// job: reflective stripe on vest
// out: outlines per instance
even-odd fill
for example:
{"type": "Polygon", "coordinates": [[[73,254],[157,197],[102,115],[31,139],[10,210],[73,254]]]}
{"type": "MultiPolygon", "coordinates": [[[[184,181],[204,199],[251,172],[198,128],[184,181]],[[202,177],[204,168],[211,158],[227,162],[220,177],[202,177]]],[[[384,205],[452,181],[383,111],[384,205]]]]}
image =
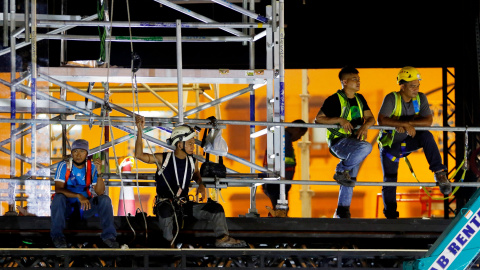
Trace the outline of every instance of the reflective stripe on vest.
{"type": "MultiPolygon", "coordinates": [[[[396,132],[395,130],[381,130],[377,139],[377,141],[380,147],[389,147],[392,145],[394,136],[396,132]]],[[[392,118],[396,120],[400,119],[402,110],[402,98],[399,92],[393,92],[393,93],[395,97],[395,106],[390,116],[390,118],[392,118]]],[[[416,98],[412,100],[414,108],[415,114],[416,115],[418,115],[420,111],[420,97],[418,93],[416,97],[416,98]]]]}
{"type": "Polygon", "coordinates": [[[288,165],[295,165],[296,163],[295,158],[293,157],[285,157],[285,164],[288,165]]]}
{"type": "MultiPolygon", "coordinates": [[[[337,94],[339,98],[341,106],[341,112],[340,117],[350,121],[352,120],[352,117],[350,109],[350,104],[347,97],[343,91],[338,89],[337,94]]],[[[345,131],[343,128],[327,128],[327,141],[330,147],[330,145],[332,140],[339,137],[347,137],[351,134],[350,133],[345,131]]],[[[360,113],[360,117],[363,118],[363,105],[357,94],[355,93],[354,95],[358,105],[360,113]]]]}

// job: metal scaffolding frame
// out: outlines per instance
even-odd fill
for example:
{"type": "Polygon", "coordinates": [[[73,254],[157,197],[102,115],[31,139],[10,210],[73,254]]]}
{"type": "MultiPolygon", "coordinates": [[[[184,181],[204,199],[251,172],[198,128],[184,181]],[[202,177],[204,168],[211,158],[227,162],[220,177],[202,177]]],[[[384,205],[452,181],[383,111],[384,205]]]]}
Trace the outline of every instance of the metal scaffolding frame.
{"type": "MultiPolygon", "coordinates": [[[[86,125],[100,125],[104,123],[99,115],[93,114],[93,109],[107,107],[126,115],[123,119],[112,117],[113,126],[135,136],[135,130],[131,129],[134,112],[66,83],[66,82],[105,83],[103,91],[110,93],[109,83],[135,84],[136,89],[138,83],[158,98],[162,99],[148,84],[163,83],[177,84],[178,102],[177,108],[167,101],[161,101],[179,115],[175,118],[148,121],[146,131],[160,124],[164,127],[172,127],[181,123],[198,121],[202,124],[209,125],[205,120],[185,118],[208,108],[249,92],[250,96],[250,121],[217,121],[221,125],[250,125],[250,162],[228,153],[227,158],[243,164],[251,168],[250,174],[265,173],[276,178],[284,177],[284,127],[289,126],[298,126],[313,128],[336,127],[327,125],[285,123],[284,94],[285,88],[284,83],[284,0],[273,1],[265,8],[265,17],[255,13],[253,1],[244,0],[244,6],[240,7],[221,0],[211,0],[246,16],[243,23],[219,23],[187,9],[171,1],[163,0],[155,0],[156,2],[201,21],[201,23],[167,22],[125,22],[109,21],[107,11],[104,21],[95,21],[99,15],[93,15],[82,19],[78,16],[64,15],[44,16],[37,17],[36,8],[31,9],[31,21],[25,16],[24,27],[16,28],[16,19],[23,17],[15,13],[15,0],[10,0],[10,20],[6,20],[8,12],[6,8],[3,15],[4,27],[10,23],[10,48],[0,51],[0,55],[10,52],[12,61],[12,74],[9,82],[0,79],[1,83],[11,88],[10,110],[12,119],[2,119],[0,122],[11,122],[10,139],[0,143],[2,145],[17,140],[30,133],[32,137],[31,153],[30,158],[17,153],[13,143],[10,150],[0,146],[0,151],[10,153],[10,175],[12,180],[21,181],[36,177],[36,168],[47,169],[54,169],[56,164],[46,166],[37,162],[35,131],[52,124],[61,124],[64,135],[62,139],[64,146],[66,139],[65,124],[86,125]],[[41,67],[37,70],[36,59],[36,44],[40,39],[98,41],[99,37],[77,36],[60,34],[74,27],[93,27],[91,26],[116,27],[173,28],[177,30],[176,37],[114,37],[108,31],[106,42],[177,42],[177,69],[140,69],[134,72],[127,68],[109,68],[41,67]],[[248,42],[250,54],[250,70],[190,70],[182,68],[181,49],[182,42],[219,42],[217,41],[248,42]],[[211,101],[188,111],[183,111],[183,83],[204,84],[246,84],[250,86],[225,96],[212,98],[203,93],[211,101]],[[32,70],[16,79],[15,50],[29,44],[32,46],[32,70]],[[267,136],[267,168],[255,164],[255,130],[256,125],[268,126],[262,134],[267,136]],[[255,89],[265,85],[267,94],[266,102],[267,114],[267,122],[255,122],[255,89]],[[227,37],[208,37],[182,36],[181,28],[218,28],[232,35],[227,37]],[[31,96],[31,108],[32,119],[16,119],[17,108],[23,101],[15,99],[15,92],[21,92],[31,96]],[[254,44],[261,38],[266,38],[266,69],[255,69],[254,44]],[[37,81],[45,81],[58,86],[62,94],[60,99],[55,98],[36,89],[37,81]],[[44,107],[58,106],[59,118],[49,119],[36,119],[36,113],[44,107]],[[17,176],[15,169],[16,158],[32,165],[31,174],[17,176]],[[66,92],[72,92],[91,100],[87,103],[67,101],[66,92]],[[57,27],[57,29],[44,34],[37,34],[37,27],[57,27]],[[66,120],[63,114],[82,113],[74,120],[66,120]],[[248,35],[234,28],[250,29],[248,35]],[[24,37],[26,41],[16,44],[16,39],[24,37]],[[17,128],[15,123],[29,123],[17,128]],[[29,81],[30,87],[22,84],[25,80],[29,81]],[[254,29],[262,29],[261,33],[255,33],[254,29]],[[134,75],[135,83],[131,82],[134,75]]],[[[476,128],[448,128],[447,102],[449,99],[444,81],[444,128],[429,127],[428,130],[444,130],[444,138],[448,138],[447,132],[477,132],[476,128]]],[[[250,208],[246,216],[258,216],[255,204],[256,186],[263,181],[250,182],[250,208]]],[[[111,142],[107,140],[104,144],[90,150],[91,154],[105,150],[117,144],[130,139],[132,135],[126,135],[111,142]]],[[[286,209],[288,203],[285,198],[284,182],[277,181],[281,186],[281,196],[277,207],[286,209]]],[[[145,135],[144,139],[168,149],[172,148],[164,142],[145,135]]],[[[447,166],[449,152],[443,155],[447,166]]],[[[386,127],[376,126],[372,129],[393,129],[386,127]]],[[[36,1],[32,0],[32,7],[36,6],[36,1]]],[[[300,181],[294,184],[308,184],[300,181]]],[[[229,169],[228,173],[238,173],[229,169]]],[[[444,151],[448,151],[449,147],[444,147],[444,151]]],[[[30,111],[23,106],[25,112],[30,111]]],[[[107,52],[107,67],[109,61],[107,52]]]]}
{"type": "MultiPolygon", "coordinates": [[[[141,84],[155,95],[148,85],[152,83],[176,83],[178,88],[178,124],[182,123],[184,118],[250,91],[253,111],[255,99],[254,93],[256,88],[267,84],[267,94],[268,121],[279,122],[284,120],[283,81],[284,66],[283,51],[283,1],[274,1],[265,8],[266,16],[255,14],[255,0],[243,1],[243,8],[225,1],[211,1],[244,15],[244,23],[219,23],[176,4],[177,1],[154,0],[159,3],[201,21],[201,23],[183,23],[178,20],[172,23],[158,22],[113,22],[108,19],[108,4],[105,12],[104,21],[94,22],[99,16],[94,15],[81,19],[81,16],[65,15],[62,4],[62,15],[36,15],[36,1],[32,0],[31,19],[28,15],[28,0],[25,14],[15,14],[15,0],[10,0],[10,13],[5,9],[3,13],[4,37],[8,36],[5,26],[10,25],[10,47],[0,51],[0,56],[9,52],[13,60],[16,56],[16,50],[31,44],[32,65],[30,71],[17,79],[15,61],[11,63],[11,81],[0,81],[11,89],[10,109],[11,139],[3,143],[10,142],[13,147],[9,150],[2,148],[4,152],[10,153],[10,178],[15,181],[33,179],[37,177],[37,168],[53,168],[55,164],[46,166],[36,161],[36,130],[52,124],[62,124],[63,146],[66,140],[65,124],[93,125],[95,115],[92,109],[106,106],[128,116],[133,116],[133,112],[65,83],[69,82],[107,83],[104,87],[107,94],[108,83],[132,83],[132,69],[110,68],[107,52],[107,68],[94,68],[90,69],[69,67],[37,67],[37,42],[43,39],[57,39],[62,40],[62,51],[65,47],[64,41],[69,39],[86,41],[101,40],[97,37],[78,36],[72,37],[63,33],[73,27],[88,26],[119,27],[176,28],[178,34],[174,37],[113,37],[108,31],[106,42],[136,42],[140,41],[159,42],[177,42],[177,70],[153,69],[141,69],[135,72],[135,83],[141,84]],[[224,42],[227,41],[240,41],[249,43],[250,70],[186,70],[182,69],[181,48],[182,42],[224,42]],[[206,95],[212,101],[189,111],[183,112],[183,83],[206,84],[249,84],[250,86],[229,95],[213,99],[206,95]],[[225,37],[194,37],[181,35],[181,28],[219,28],[232,35],[225,37]],[[267,69],[254,69],[254,43],[261,38],[267,38],[267,69]],[[31,119],[15,119],[17,111],[16,106],[26,101],[15,100],[16,92],[22,92],[31,97],[30,111],[23,106],[22,112],[31,112],[31,119]],[[60,87],[61,99],[55,98],[36,89],[38,81],[47,81],[60,87]],[[29,157],[17,153],[14,142],[31,133],[31,153],[29,157]],[[36,119],[37,110],[52,106],[57,106],[61,116],[53,119],[36,119]],[[16,158],[31,164],[32,169],[28,175],[19,175],[15,170],[16,158]],[[81,102],[67,101],[66,92],[79,94],[89,100],[88,105],[82,106],[81,102]],[[67,120],[63,115],[74,112],[85,115],[89,121],[67,120]],[[58,28],[45,34],[37,34],[37,27],[58,28]],[[16,128],[16,123],[30,123],[22,126],[22,131],[16,128]],[[248,35],[234,28],[250,29],[248,35]],[[23,17],[23,26],[17,27],[17,20],[21,21],[23,17]],[[23,42],[16,44],[16,38],[24,38],[23,42]],[[264,29],[259,33],[255,33],[254,29],[264,29]],[[23,84],[27,79],[30,87],[23,84]]],[[[277,126],[278,132],[270,132],[267,139],[268,151],[273,158],[269,159],[267,168],[255,165],[254,154],[249,162],[229,153],[226,157],[251,167],[251,172],[258,171],[281,175],[283,155],[281,142],[283,137],[284,126],[277,126]]],[[[126,140],[132,136],[123,136],[91,150],[91,154],[108,148],[126,140]]],[[[252,185],[250,214],[255,215],[255,185],[252,185]]],[[[145,135],[145,139],[168,149],[172,148],[165,143],[145,135]]],[[[132,135],[136,132],[119,122],[114,126],[132,135]]],[[[176,109],[168,101],[164,101],[169,108],[176,109]]],[[[251,139],[251,149],[255,149],[255,140],[251,139]]],[[[254,110],[251,120],[255,121],[254,110]]],[[[61,51],[61,60],[65,54],[61,51]]],[[[250,125],[253,133],[254,125],[250,125]]],[[[108,44],[104,49],[109,50],[108,44]]]]}

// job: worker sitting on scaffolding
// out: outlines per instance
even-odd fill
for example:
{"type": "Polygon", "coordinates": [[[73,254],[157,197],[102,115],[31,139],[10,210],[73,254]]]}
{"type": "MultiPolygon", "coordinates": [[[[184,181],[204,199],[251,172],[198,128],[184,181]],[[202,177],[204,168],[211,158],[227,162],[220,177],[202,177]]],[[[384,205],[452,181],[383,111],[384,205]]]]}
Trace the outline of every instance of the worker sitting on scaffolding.
{"type": "MultiPolygon", "coordinates": [[[[382,167],[384,175],[383,182],[397,182],[398,162],[401,157],[405,157],[412,152],[417,150],[423,148],[425,156],[430,166],[429,168],[434,174],[435,179],[439,184],[440,190],[445,196],[452,192],[451,184],[446,176],[446,168],[443,164],[435,139],[430,131],[417,131],[414,127],[426,127],[431,126],[433,119],[426,95],[419,92],[421,76],[417,69],[413,67],[408,66],[401,69],[397,76],[397,82],[400,86],[400,91],[389,93],[384,99],[378,117],[379,125],[395,127],[395,130],[384,130],[380,131],[378,139],[382,167]]],[[[387,219],[395,219],[399,217],[397,210],[396,193],[396,186],[383,186],[382,191],[384,206],[384,214],[387,219]]]]}
{"type": "Polygon", "coordinates": [[[89,144],[87,140],[79,139],[72,143],[71,158],[67,161],[63,161],[58,164],[57,170],[55,176],[55,193],[51,205],[51,238],[56,248],[67,248],[67,243],[63,233],[66,223],[66,218],[88,218],[98,214],[102,229],[101,237],[106,246],[113,248],[118,248],[119,244],[116,240],[117,233],[114,224],[113,210],[111,199],[105,194],[105,185],[102,176],[96,172],[101,169],[101,161],[99,158],[92,163],[90,159],[87,159],[89,148],[89,144]],[[98,196],[93,196],[91,189],[93,185],[93,190],[98,196]]]}
{"type": "Polygon", "coordinates": [[[315,123],[322,124],[336,124],[340,126],[339,128],[327,128],[327,140],[330,152],[341,161],[336,166],[335,173],[333,177],[340,185],[337,208],[333,216],[335,218],[351,218],[350,206],[357,175],[361,164],[370,153],[372,149],[372,145],[366,140],[368,128],[375,123],[374,117],[363,95],[357,93],[360,89],[360,79],[358,70],[348,66],[341,69],[339,73],[339,78],[343,88],[326,99],[315,120],[315,123]]]}
{"type": "Polygon", "coordinates": [[[195,158],[193,158],[193,153],[195,149],[195,130],[187,125],[180,125],[174,129],[168,142],[175,148],[174,152],[168,152],[151,154],[143,152],[142,132],[145,122],[144,116],[136,115],[136,124],[138,128],[138,134],[135,147],[135,154],[136,158],[148,164],[157,164],[157,171],[155,175],[156,187],[156,196],[154,212],[159,219],[160,228],[162,229],[164,239],[170,242],[170,246],[173,247],[175,239],[173,234],[174,224],[177,226],[177,234],[183,223],[184,217],[193,218],[197,220],[209,220],[213,226],[214,233],[217,238],[215,242],[215,247],[246,247],[245,241],[233,239],[229,234],[227,226],[223,206],[212,200],[205,203],[198,203],[200,201],[199,194],[205,199],[205,189],[199,171],[195,169],[195,158]],[[191,179],[199,185],[196,192],[197,198],[197,202],[189,201],[189,188],[191,179]]]}

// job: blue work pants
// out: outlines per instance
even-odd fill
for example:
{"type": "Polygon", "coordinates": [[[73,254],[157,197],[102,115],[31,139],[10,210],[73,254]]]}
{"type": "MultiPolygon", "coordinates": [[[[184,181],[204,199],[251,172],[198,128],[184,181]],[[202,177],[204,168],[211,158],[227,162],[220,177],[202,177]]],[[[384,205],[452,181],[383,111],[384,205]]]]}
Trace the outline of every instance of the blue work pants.
{"type": "MultiPolygon", "coordinates": [[[[109,239],[116,239],[117,233],[114,224],[113,209],[111,199],[106,195],[100,195],[90,199],[91,209],[82,212],[82,218],[87,219],[96,215],[98,215],[100,219],[102,230],[101,236],[102,240],[109,239]]],[[[70,203],[69,199],[64,194],[56,193],[52,201],[51,208],[51,230],[50,234],[52,238],[64,238],[63,230],[65,229],[66,223],[66,218],[71,216],[75,209],[79,210],[80,204],[78,201],[74,203],[70,203]]]]}
{"type": "MultiPolygon", "coordinates": [[[[358,173],[361,162],[371,153],[372,149],[372,145],[368,142],[349,137],[340,139],[330,147],[331,152],[339,158],[340,160],[336,167],[336,172],[349,171],[352,180],[356,181],[356,177],[358,173]]],[[[338,206],[350,206],[353,193],[353,187],[348,187],[341,185],[340,187],[338,201],[338,206]]]]}

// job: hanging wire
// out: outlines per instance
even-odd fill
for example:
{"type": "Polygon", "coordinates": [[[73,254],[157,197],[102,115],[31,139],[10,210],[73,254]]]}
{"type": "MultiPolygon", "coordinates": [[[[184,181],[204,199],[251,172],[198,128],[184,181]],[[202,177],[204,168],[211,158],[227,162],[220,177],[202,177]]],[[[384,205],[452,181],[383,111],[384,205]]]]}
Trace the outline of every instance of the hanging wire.
{"type": "MultiPolygon", "coordinates": [[[[138,94],[138,90],[137,85],[136,76],[135,72],[137,71],[139,67],[134,71],[134,55],[132,38],[131,23],[130,13],[129,6],[129,2],[130,1],[126,0],[127,10],[128,21],[129,25],[130,43],[132,57],[131,61],[132,77],[132,101],[133,113],[135,110],[135,94],[138,94]]],[[[136,170],[136,175],[135,177],[138,197],[140,206],[141,214],[143,218],[145,227],[145,237],[148,241],[148,227],[146,218],[141,199],[140,189],[138,175],[138,161],[134,155],[135,164],[136,170]]],[[[134,125],[134,139],[136,142],[137,136],[137,127],[138,126],[134,125]]],[[[135,124],[135,112],[132,117],[135,124]]],[[[139,113],[139,106],[136,107],[139,113]]]]}
{"type": "MultiPolygon", "coordinates": [[[[105,89],[104,105],[105,109],[105,114],[107,115],[112,141],[112,147],[114,155],[117,173],[120,176],[121,188],[124,189],[124,185],[123,178],[121,172],[119,168],[118,157],[117,157],[114,144],[115,140],[112,128],[111,120],[110,115],[107,111],[109,108],[109,99],[110,95],[109,86],[110,62],[111,50],[111,39],[113,18],[114,0],[112,2],[110,13],[110,28],[108,48],[108,54],[106,55],[107,59],[106,64],[107,62],[107,79],[104,85],[105,89]]],[[[128,218],[126,214],[126,219],[128,224],[130,228],[133,233],[133,237],[132,242],[136,239],[136,233],[128,218]]],[[[125,211],[125,196],[124,191],[123,195],[124,213],[125,211]]]]}

